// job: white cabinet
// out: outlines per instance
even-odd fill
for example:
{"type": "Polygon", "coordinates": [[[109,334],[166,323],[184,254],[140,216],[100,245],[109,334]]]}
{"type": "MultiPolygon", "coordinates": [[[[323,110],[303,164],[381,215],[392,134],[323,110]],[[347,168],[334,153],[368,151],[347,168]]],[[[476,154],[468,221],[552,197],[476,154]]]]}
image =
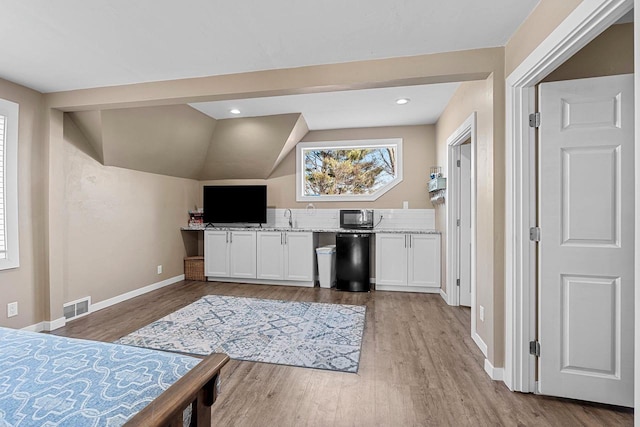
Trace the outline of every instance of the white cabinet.
{"type": "Polygon", "coordinates": [[[376,290],[391,290],[417,292],[439,292],[440,286],[440,234],[435,234],[376,233],[376,290]]]}
{"type": "Polygon", "coordinates": [[[207,230],[204,234],[205,273],[205,276],[214,277],[224,277],[229,276],[229,264],[228,231],[215,231],[207,230]]]}
{"type": "Polygon", "coordinates": [[[283,278],[284,254],[283,246],[284,236],[284,232],[257,232],[257,278],[271,280],[280,280],[283,278]]]}
{"type": "Polygon", "coordinates": [[[313,234],[309,232],[286,232],[284,242],[285,253],[284,258],[284,280],[297,281],[313,282],[314,276],[314,257],[313,234]]]}
{"type": "Polygon", "coordinates": [[[280,280],[313,283],[314,264],[313,233],[309,232],[257,232],[257,279],[280,280]]]}
{"type": "Polygon", "coordinates": [[[223,277],[256,279],[256,231],[238,231],[206,230],[204,235],[205,273],[207,277],[223,277]]]}

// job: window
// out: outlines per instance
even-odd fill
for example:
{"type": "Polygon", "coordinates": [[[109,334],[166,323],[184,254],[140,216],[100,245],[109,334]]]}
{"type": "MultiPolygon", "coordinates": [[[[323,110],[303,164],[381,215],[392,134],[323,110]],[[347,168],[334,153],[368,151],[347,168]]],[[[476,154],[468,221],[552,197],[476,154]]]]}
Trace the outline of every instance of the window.
{"type": "Polygon", "coordinates": [[[298,143],[296,150],[296,201],[370,201],[375,200],[402,181],[402,139],[378,139],[368,140],[298,143]]]}
{"type": "Polygon", "coordinates": [[[17,178],[18,118],[19,108],[17,104],[0,98],[0,270],[19,267],[18,222],[17,178]]]}

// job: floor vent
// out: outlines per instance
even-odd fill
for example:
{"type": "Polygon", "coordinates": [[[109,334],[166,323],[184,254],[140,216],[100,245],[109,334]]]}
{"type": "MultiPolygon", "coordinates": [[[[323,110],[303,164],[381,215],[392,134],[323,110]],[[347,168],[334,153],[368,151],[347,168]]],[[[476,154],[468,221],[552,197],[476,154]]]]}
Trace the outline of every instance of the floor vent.
{"type": "Polygon", "coordinates": [[[91,297],[86,297],[81,299],[67,303],[63,305],[64,316],[66,320],[70,320],[88,314],[90,309],[91,301],[91,297]]]}

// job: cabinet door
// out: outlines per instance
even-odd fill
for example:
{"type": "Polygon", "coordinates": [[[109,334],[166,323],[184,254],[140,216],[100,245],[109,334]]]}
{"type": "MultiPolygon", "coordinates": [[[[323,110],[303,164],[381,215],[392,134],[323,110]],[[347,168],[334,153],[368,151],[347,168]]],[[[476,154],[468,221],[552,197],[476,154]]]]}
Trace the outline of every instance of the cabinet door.
{"type": "Polygon", "coordinates": [[[408,236],[408,286],[433,287],[440,288],[440,236],[436,234],[412,234],[408,236]]]}
{"type": "Polygon", "coordinates": [[[407,254],[408,238],[406,234],[392,233],[377,233],[376,238],[376,285],[407,286],[407,254]]]}
{"type": "Polygon", "coordinates": [[[224,231],[216,231],[206,230],[204,233],[204,246],[205,268],[205,276],[214,277],[225,277],[229,275],[229,262],[228,239],[228,232],[224,231]]]}
{"type": "Polygon", "coordinates": [[[231,231],[230,237],[229,276],[237,278],[256,278],[256,231],[231,231]]]}
{"type": "Polygon", "coordinates": [[[257,278],[261,279],[278,280],[283,279],[284,253],[284,232],[257,232],[257,278]]]}
{"type": "Polygon", "coordinates": [[[295,281],[304,281],[308,282],[313,281],[314,254],[313,241],[313,234],[306,232],[284,232],[285,240],[284,279],[295,281]]]}

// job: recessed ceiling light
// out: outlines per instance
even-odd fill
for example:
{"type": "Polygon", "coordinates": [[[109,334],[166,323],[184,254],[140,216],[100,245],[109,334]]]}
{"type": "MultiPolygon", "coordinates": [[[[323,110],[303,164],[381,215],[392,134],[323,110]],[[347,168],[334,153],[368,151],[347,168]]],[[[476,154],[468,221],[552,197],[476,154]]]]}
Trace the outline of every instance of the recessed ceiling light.
{"type": "Polygon", "coordinates": [[[406,104],[410,102],[410,99],[408,98],[400,98],[396,100],[396,104],[401,105],[402,105],[406,104]]]}
{"type": "Polygon", "coordinates": [[[241,113],[241,111],[239,109],[235,108],[228,111],[232,114],[237,115],[241,113]]]}

